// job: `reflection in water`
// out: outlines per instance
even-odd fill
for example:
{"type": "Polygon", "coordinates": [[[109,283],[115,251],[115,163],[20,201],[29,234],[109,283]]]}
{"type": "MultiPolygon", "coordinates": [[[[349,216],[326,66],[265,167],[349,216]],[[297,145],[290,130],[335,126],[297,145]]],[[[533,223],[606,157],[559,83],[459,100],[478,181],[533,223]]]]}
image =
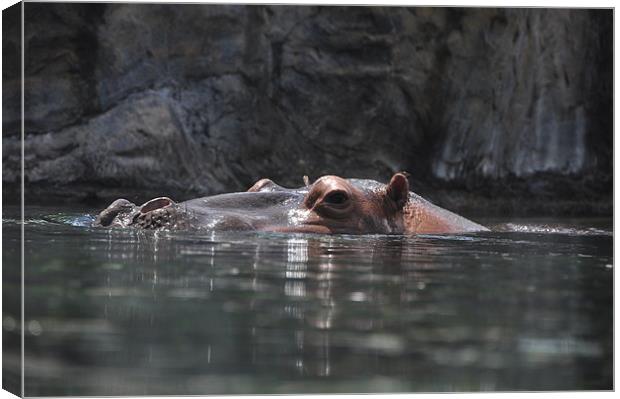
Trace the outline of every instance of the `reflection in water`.
{"type": "MultiPolygon", "coordinates": [[[[498,232],[456,236],[335,236],[250,233],[232,234],[92,229],[74,225],[66,214],[61,222],[29,223],[26,227],[26,395],[97,395],[267,393],[591,389],[611,388],[612,308],[612,242],[608,227],[596,225],[574,226],[582,230],[596,227],[602,234],[498,232]]],[[[18,239],[19,225],[4,221],[4,239],[18,239]]],[[[15,315],[6,314],[3,326],[5,332],[15,325],[15,315]]],[[[32,220],[44,220],[36,215],[53,213],[43,209],[30,211],[32,220]]],[[[3,262],[18,258],[17,249],[8,249],[3,262]]]]}

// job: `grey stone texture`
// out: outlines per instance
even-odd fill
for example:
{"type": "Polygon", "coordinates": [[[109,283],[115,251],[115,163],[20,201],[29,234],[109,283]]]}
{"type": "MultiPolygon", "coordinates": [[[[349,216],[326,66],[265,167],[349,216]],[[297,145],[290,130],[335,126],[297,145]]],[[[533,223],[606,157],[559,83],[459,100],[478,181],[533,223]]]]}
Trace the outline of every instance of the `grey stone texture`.
{"type": "MultiPolygon", "coordinates": [[[[522,195],[611,195],[612,155],[612,41],[613,21],[612,10],[359,7],[27,3],[25,25],[25,176],[27,192],[74,195],[129,190],[193,196],[245,189],[263,176],[285,185],[300,186],[303,174],[313,178],[326,174],[387,180],[394,171],[409,170],[414,189],[455,187],[492,193],[514,190],[522,195]]],[[[19,183],[19,70],[4,71],[3,184],[10,186],[19,183]]],[[[19,46],[19,37],[8,36],[2,45],[5,56],[19,46]]]]}

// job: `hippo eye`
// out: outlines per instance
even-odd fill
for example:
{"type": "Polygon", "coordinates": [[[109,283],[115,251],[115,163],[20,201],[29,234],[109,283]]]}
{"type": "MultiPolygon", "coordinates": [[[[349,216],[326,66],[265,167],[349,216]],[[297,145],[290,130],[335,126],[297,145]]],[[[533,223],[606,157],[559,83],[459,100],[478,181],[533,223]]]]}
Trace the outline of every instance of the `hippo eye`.
{"type": "Polygon", "coordinates": [[[341,191],[336,191],[329,194],[324,198],[323,202],[332,205],[341,205],[345,203],[348,199],[348,197],[346,193],[341,191]]]}
{"type": "Polygon", "coordinates": [[[257,182],[250,188],[246,191],[251,192],[269,191],[273,191],[274,190],[268,190],[270,189],[276,186],[277,186],[272,180],[265,178],[263,178],[257,182]]]}

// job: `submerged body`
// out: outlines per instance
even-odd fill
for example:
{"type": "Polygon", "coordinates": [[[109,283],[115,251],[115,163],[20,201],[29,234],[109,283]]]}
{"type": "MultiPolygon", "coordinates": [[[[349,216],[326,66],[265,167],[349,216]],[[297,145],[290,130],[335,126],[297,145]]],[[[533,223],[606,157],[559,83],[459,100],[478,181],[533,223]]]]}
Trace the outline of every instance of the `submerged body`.
{"type": "Polygon", "coordinates": [[[200,198],[178,203],[166,197],[156,198],[140,206],[123,199],[117,200],[99,214],[95,222],[96,226],[182,229],[231,230],[254,230],[280,232],[371,234],[456,233],[488,230],[486,228],[467,219],[434,205],[410,191],[407,179],[403,173],[396,173],[387,185],[367,179],[344,179],[337,176],[323,176],[313,183],[297,189],[284,188],[267,179],[260,180],[246,192],[232,193],[200,198]]]}

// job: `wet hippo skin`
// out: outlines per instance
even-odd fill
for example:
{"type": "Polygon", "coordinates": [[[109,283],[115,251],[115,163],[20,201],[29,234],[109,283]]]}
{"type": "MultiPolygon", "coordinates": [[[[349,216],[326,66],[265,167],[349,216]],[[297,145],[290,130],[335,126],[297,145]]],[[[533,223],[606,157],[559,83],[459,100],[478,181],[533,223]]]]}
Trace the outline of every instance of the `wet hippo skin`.
{"type": "Polygon", "coordinates": [[[199,229],[223,231],[252,230],[279,232],[370,234],[456,233],[488,230],[486,228],[467,219],[432,204],[409,190],[407,178],[404,173],[395,173],[387,184],[365,179],[346,179],[336,176],[324,176],[311,183],[305,177],[305,186],[293,189],[281,187],[269,179],[261,179],[247,191],[200,198],[178,203],[167,197],[159,197],[138,206],[124,199],[117,200],[99,214],[94,223],[95,226],[110,227],[133,227],[147,229],[199,229]]]}

